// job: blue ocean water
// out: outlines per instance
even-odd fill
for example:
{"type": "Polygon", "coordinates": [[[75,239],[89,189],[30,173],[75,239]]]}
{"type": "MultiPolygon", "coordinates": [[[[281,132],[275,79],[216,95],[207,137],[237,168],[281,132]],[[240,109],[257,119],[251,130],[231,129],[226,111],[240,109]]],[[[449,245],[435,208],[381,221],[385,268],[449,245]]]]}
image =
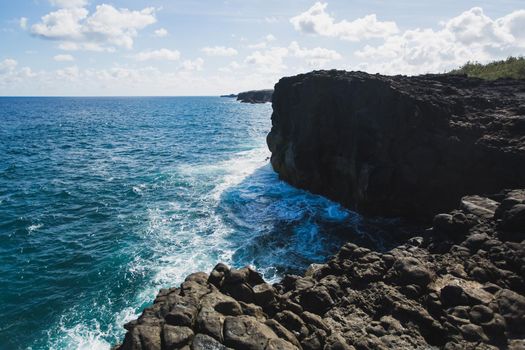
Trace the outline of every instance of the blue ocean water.
{"type": "Polygon", "coordinates": [[[219,261],[238,267],[250,264],[262,271],[267,279],[276,280],[286,272],[300,272],[312,262],[320,262],[335,251],[349,234],[359,234],[360,217],[323,198],[296,189],[280,181],[269,164],[265,138],[270,128],[271,104],[251,105],[216,97],[177,97],[173,98],[0,98],[0,349],[108,349],[122,338],[124,323],[136,317],[153,299],[159,288],[178,285],[188,273],[210,270],[219,261]]]}

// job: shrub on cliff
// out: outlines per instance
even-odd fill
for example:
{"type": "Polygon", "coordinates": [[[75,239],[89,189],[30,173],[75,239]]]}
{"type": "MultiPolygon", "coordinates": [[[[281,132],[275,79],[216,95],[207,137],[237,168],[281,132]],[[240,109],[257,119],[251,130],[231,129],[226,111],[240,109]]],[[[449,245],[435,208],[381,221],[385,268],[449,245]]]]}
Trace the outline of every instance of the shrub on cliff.
{"type": "Polygon", "coordinates": [[[494,80],[500,78],[504,78],[525,79],[525,57],[510,57],[505,60],[491,62],[487,64],[482,64],[478,62],[468,62],[461,67],[450,72],[450,74],[465,74],[470,77],[475,77],[490,80],[494,80]]]}

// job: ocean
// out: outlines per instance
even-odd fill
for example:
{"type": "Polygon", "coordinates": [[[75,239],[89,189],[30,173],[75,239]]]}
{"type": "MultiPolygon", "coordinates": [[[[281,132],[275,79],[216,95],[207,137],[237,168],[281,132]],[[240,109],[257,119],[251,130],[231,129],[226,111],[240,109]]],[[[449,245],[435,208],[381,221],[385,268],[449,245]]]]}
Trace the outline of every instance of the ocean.
{"type": "Polygon", "coordinates": [[[235,267],[250,265],[261,271],[267,280],[276,281],[286,273],[300,273],[312,263],[325,261],[348,237],[363,234],[361,217],[324,198],[294,188],[281,181],[271,167],[265,140],[271,126],[271,104],[242,104],[230,98],[205,97],[41,98],[3,97],[0,103],[0,349],[106,349],[123,339],[123,324],[137,317],[152,301],[160,288],[179,285],[190,272],[211,270],[216,263],[223,262],[235,267]]]}

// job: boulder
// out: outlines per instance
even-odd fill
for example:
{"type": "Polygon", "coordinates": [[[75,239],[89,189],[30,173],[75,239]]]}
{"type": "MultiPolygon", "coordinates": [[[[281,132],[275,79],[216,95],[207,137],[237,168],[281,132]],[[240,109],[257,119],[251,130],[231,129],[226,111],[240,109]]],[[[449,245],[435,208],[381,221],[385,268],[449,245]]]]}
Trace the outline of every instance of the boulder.
{"type": "Polygon", "coordinates": [[[229,317],[231,316],[225,318],[224,327],[224,341],[225,345],[235,348],[250,350],[264,350],[266,347],[270,339],[278,339],[277,335],[266,325],[258,321],[254,317],[248,316],[229,317]]]}
{"type": "Polygon", "coordinates": [[[431,281],[432,277],[431,273],[420,260],[414,257],[399,257],[394,263],[391,270],[391,277],[395,283],[402,285],[416,285],[422,287],[426,287],[431,281]]]}
{"type": "Polygon", "coordinates": [[[193,339],[194,334],[191,328],[185,327],[165,325],[162,332],[162,337],[164,346],[162,347],[168,350],[173,350],[181,348],[189,343],[193,339]]]}

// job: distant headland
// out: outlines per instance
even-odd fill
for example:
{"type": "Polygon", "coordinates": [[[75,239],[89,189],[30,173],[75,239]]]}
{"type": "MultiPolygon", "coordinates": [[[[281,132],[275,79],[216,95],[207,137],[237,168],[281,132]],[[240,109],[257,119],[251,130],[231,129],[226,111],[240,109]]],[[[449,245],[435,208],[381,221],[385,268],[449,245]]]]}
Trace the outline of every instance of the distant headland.
{"type": "Polygon", "coordinates": [[[265,89],[263,90],[254,90],[238,93],[240,94],[234,94],[222,95],[219,97],[228,98],[237,98],[238,101],[245,103],[253,103],[251,104],[260,103],[266,103],[272,101],[273,89],[265,89]]]}

